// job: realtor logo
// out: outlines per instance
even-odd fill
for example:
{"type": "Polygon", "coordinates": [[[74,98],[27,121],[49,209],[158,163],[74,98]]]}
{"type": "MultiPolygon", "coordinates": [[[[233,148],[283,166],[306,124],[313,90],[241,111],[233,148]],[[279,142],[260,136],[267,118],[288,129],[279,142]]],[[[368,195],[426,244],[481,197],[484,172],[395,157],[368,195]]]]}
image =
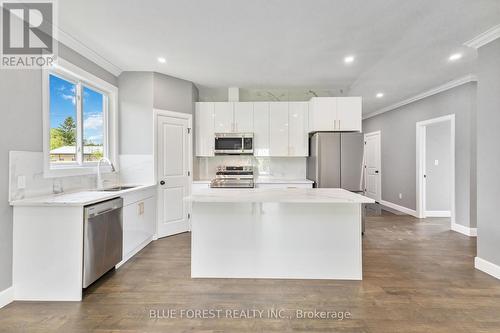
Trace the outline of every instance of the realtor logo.
{"type": "Polygon", "coordinates": [[[47,0],[43,1],[32,0],[29,2],[7,1],[2,2],[2,50],[1,68],[32,68],[49,67],[55,62],[57,41],[55,39],[56,26],[55,21],[56,17],[55,12],[55,5],[54,1],[47,0]]]}

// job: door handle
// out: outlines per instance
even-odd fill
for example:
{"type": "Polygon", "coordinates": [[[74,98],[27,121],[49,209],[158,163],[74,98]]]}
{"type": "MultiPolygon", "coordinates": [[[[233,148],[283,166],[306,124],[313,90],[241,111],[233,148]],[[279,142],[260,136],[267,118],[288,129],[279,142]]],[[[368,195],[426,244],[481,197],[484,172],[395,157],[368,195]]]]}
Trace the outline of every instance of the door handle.
{"type": "Polygon", "coordinates": [[[377,170],[374,172],[377,174],[380,172],[377,170]]]}
{"type": "Polygon", "coordinates": [[[160,185],[163,185],[161,186],[165,185],[165,181],[161,180],[163,181],[160,181],[160,185]]]}

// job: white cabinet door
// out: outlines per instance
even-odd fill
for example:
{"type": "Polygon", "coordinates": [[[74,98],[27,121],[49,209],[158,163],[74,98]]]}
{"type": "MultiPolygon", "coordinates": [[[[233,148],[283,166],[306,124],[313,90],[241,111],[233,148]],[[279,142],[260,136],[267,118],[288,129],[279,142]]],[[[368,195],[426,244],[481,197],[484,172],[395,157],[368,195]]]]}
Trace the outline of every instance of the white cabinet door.
{"type": "Polygon", "coordinates": [[[255,102],[254,105],[253,117],[254,121],[254,156],[269,156],[270,152],[269,129],[269,120],[270,102],[255,102]]]}
{"type": "Polygon", "coordinates": [[[289,156],[308,156],[308,102],[289,102],[289,156]]]}
{"type": "Polygon", "coordinates": [[[313,132],[320,131],[332,131],[336,129],[337,107],[337,101],[335,97],[313,97],[309,103],[309,131],[313,132]]]}
{"type": "Polygon", "coordinates": [[[341,97],[337,99],[337,130],[342,131],[356,131],[361,132],[362,126],[362,101],[361,97],[341,97]]]}
{"type": "Polygon", "coordinates": [[[123,262],[124,262],[134,255],[150,242],[155,232],[156,214],[156,197],[148,197],[129,204],[123,207],[123,262]]]}
{"type": "Polygon", "coordinates": [[[195,129],[196,145],[195,154],[200,157],[207,156],[214,156],[214,103],[208,102],[202,102],[196,103],[195,118],[195,129]]]}
{"type": "Polygon", "coordinates": [[[261,183],[256,185],[257,188],[274,189],[282,189],[301,188],[312,188],[312,184],[310,183],[261,183]]]}
{"type": "Polygon", "coordinates": [[[215,133],[228,133],[234,131],[234,102],[215,102],[214,105],[215,121],[214,123],[215,133]]]}
{"type": "Polygon", "coordinates": [[[192,193],[195,193],[203,190],[211,188],[209,183],[193,183],[192,186],[192,193]]]}
{"type": "Polygon", "coordinates": [[[254,130],[254,122],[253,115],[254,109],[253,102],[235,102],[234,105],[234,131],[240,133],[252,133],[254,130]]]}
{"type": "Polygon", "coordinates": [[[289,102],[271,102],[270,104],[270,156],[288,156],[288,116],[289,102]]]}

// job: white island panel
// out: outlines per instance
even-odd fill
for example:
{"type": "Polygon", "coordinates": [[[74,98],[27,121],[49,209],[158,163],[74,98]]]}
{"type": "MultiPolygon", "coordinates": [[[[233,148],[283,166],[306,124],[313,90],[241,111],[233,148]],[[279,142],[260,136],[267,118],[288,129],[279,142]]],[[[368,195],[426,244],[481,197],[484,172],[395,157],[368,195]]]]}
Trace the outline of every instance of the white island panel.
{"type": "Polygon", "coordinates": [[[295,196],[288,192],[280,198],[276,197],[277,192],[272,190],[260,191],[254,190],[253,196],[247,191],[238,199],[225,197],[222,192],[215,193],[209,203],[208,193],[193,198],[192,217],[192,252],[191,273],[193,278],[265,278],[362,280],[361,225],[361,202],[364,197],[351,195],[345,191],[321,191],[314,193],[318,189],[309,189],[309,194],[294,189],[295,196]],[[339,194],[346,196],[344,202],[340,202],[339,194]],[[329,201],[324,197],[330,193],[329,201]]]}

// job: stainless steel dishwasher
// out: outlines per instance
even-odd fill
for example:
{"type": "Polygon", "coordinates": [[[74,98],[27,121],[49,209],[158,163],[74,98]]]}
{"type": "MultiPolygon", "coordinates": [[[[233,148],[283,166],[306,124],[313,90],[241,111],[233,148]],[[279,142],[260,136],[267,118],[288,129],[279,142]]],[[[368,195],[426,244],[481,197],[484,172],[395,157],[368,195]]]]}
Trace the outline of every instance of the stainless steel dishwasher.
{"type": "Polygon", "coordinates": [[[84,244],[83,267],[83,288],[86,288],[104,274],[110,270],[118,263],[122,260],[123,238],[123,228],[122,215],[123,199],[119,198],[84,207],[84,244]]]}

